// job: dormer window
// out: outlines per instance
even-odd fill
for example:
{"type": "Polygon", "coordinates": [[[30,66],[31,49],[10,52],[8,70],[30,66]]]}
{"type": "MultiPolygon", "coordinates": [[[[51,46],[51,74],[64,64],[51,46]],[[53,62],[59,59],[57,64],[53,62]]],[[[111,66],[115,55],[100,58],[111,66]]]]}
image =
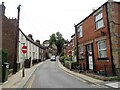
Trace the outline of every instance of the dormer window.
{"type": "Polygon", "coordinates": [[[95,17],[96,29],[99,29],[103,27],[104,26],[103,19],[103,14],[101,10],[95,17]]]}

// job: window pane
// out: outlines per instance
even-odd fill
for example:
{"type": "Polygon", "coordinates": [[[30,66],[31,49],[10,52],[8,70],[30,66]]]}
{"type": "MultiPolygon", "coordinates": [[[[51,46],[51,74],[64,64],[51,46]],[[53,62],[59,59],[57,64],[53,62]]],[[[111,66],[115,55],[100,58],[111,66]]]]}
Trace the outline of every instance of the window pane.
{"type": "Polygon", "coordinates": [[[101,28],[101,26],[102,28],[104,24],[103,23],[103,15],[101,11],[99,14],[95,16],[96,28],[97,29],[101,28]]]}
{"type": "Polygon", "coordinates": [[[82,37],[83,35],[82,27],[81,25],[78,29],[79,37],[82,37]]]}
{"type": "Polygon", "coordinates": [[[80,53],[83,53],[83,46],[80,46],[80,53]]]}
{"type": "Polygon", "coordinates": [[[103,58],[107,57],[106,50],[103,50],[99,51],[99,58],[103,58]]]}
{"type": "Polygon", "coordinates": [[[107,57],[106,49],[106,45],[105,41],[99,41],[98,44],[98,52],[99,58],[103,58],[107,57]]]}
{"type": "Polygon", "coordinates": [[[106,49],[106,46],[105,41],[101,41],[97,44],[99,44],[99,50],[104,49],[106,49]]]}
{"type": "Polygon", "coordinates": [[[79,58],[82,59],[84,58],[83,51],[83,46],[80,46],[80,54],[79,52],[80,56],[79,58]]]}
{"type": "Polygon", "coordinates": [[[100,12],[97,16],[96,14],[95,21],[97,21],[103,18],[102,12],[100,12]]]}
{"type": "Polygon", "coordinates": [[[101,28],[102,26],[103,28],[103,19],[97,22],[98,25],[96,26],[98,26],[97,29],[101,28]]]}
{"type": "Polygon", "coordinates": [[[82,32],[82,28],[79,33],[80,37],[84,36],[83,35],[82,32]]]}

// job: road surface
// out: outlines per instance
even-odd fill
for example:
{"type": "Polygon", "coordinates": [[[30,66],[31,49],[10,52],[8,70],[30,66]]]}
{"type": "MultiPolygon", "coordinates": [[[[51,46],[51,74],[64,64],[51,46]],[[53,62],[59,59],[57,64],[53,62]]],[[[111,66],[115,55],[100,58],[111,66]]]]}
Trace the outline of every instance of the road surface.
{"type": "Polygon", "coordinates": [[[30,79],[25,86],[25,88],[101,88],[103,87],[99,86],[89,83],[88,82],[76,77],[69,74],[64,71],[58,66],[57,61],[52,61],[48,60],[46,61],[38,67],[34,74],[33,75],[30,79]]]}

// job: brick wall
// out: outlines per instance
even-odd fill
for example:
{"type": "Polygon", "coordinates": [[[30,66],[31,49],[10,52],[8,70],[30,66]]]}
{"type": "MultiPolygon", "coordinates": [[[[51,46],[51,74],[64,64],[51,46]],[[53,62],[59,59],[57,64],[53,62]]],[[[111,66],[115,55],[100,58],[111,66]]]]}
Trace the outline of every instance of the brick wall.
{"type": "Polygon", "coordinates": [[[100,8],[88,16],[88,17],[78,24],[77,25],[77,26],[82,25],[83,35],[83,37],[79,38],[78,39],[79,45],[82,44],[83,44],[84,52],[84,60],[79,60],[79,63],[83,65],[84,65],[85,69],[87,66],[87,62],[86,62],[87,60],[86,45],[91,44],[92,42],[93,46],[93,61],[95,68],[94,66],[94,70],[99,70],[103,68],[99,68],[96,66],[107,65],[112,65],[111,56],[110,46],[109,37],[108,31],[107,20],[106,9],[105,5],[107,4],[104,5],[100,8]],[[105,40],[107,53],[107,61],[106,59],[104,60],[98,60],[99,56],[98,58],[98,46],[97,42],[101,40],[105,40]],[[103,17],[104,27],[100,28],[101,29],[96,30],[95,23],[95,14],[96,16],[95,12],[96,13],[102,8],[103,17]],[[104,35],[101,33],[104,32],[104,35]]]}
{"type": "Polygon", "coordinates": [[[7,50],[8,54],[8,61],[10,64],[10,68],[14,67],[13,66],[14,59],[15,61],[16,59],[16,51],[17,49],[16,50],[17,46],[16,48],[17,44],[16,46],[17,42],[16,40],[18,35],[16,34],[18,29],[15,25],[17,24],[14,25],[12,21],[11,23],[11,20],[10,20],[6,17],[4,15],[3,20],[2,27],[3,25],[2,30],[2,43],[3,49],[7,50]]]}

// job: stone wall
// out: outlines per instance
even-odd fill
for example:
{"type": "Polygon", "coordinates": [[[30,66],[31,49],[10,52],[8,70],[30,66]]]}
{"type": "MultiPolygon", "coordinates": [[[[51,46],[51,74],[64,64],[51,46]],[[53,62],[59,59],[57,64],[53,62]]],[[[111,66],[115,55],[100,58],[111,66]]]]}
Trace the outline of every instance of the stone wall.
{"type": "Polygon", "coordinates": [[[113,62],[115,66],[115,69],[116,73],[119,77],[120,79],[120,4],[115,2],[114,3],[112,2],[108,2],[107,6],[108,10],[108,16],[110,28],[110,32],[111,44],[112,48],[113,62]]]}

